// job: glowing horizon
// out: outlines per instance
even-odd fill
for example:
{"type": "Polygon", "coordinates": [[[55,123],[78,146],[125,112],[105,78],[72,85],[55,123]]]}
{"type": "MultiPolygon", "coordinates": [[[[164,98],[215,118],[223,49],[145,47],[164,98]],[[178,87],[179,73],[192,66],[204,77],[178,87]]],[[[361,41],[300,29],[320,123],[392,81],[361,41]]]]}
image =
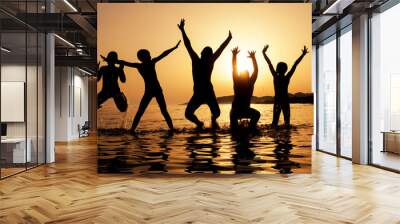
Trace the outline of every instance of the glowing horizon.
{"type": "MultiPolygon", "coordinates": [[[[174,46],[182,37],[177,25],[182,17],[186,19],[186,31],[197,54],[206,46],[210,46],[215,50],[227,36],[230,29],[232,33],[233,39],[215,64],[212,79],[216,96],[223,96],[233,95],[231,49],[238,46],[241,50],[238,56],[238,62],[239,70],[249,70],[250,74],[254,71],[251,61],[247,56],[247,50],[255,50],[259,69],[258,79],[254,91],[254,96],[274,96],[272,76],[262,55],[262,49],[265,44],[270,45],[267,53],[275,66],[280,61],[286,62],[290,68],[295,60],[300,56],[302,47],[307,46],[310,52],[299,65],[291,81],[289,88],[290,93],[302,92],[307,93],[312,93],[311,78],[311,4],[297,3],[288,4],[248,3],[160,3],[137,3],[133,4],[125,3],[112,4],[108,3],[98,3],[98,60],[101,61],[100,54],[104,55],[113,50],[118,52],[118,58],[131,62],[138,62],[136,52],[143,48],[148,49],[153,57],[157,56],[165,50],[174,46]]],[[[166,98],[167,103],[183,103],[189,100],[193,92],[193,85],[190,58],[182,41],[178,49],[159,62],[156,66],[158,77],[166,98]]],[[[144,81],[136,69],[125,67],[128,82],[119,85],[131,103],[138,104],[144,92],[144,81]]],[[[101,82],[98,82],[99,92],[101,88],[101,82]]]]}

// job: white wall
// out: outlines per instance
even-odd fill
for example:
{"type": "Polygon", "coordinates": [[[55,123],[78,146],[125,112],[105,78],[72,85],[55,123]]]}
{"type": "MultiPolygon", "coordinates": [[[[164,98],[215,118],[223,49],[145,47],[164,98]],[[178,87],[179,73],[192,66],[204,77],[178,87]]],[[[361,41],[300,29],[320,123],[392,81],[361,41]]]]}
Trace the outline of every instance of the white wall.
{"type": "MultiPolygon", "coordinates": [[[[26,74],[26,69],[25,64],[23,65],[14,64],[11,64],[7,65],[2,65],[1,68],[1,81],[11,81],[26,82],[25,78],[26,74]]],[[[25,137],[25,122],[7,122],[7,133],[8,137],[25,137]]],[[[35,72],[36,72],[36,68],[32,66],[28,66],[27,69],[29,75],[35,68],[35,72]]],[[[36,91],[34,92],[27,92],[27,97],[33,96],[37,97],[36,96],[36,91]]],[[[3,110],[7,110],[7,108],[0,108],[3,110]]],[[[29,87],[27,90],[31,90],[29,87]]],[[[30,120],[28,116],[28,119],[30,122],[31,118],[30,120]]],[[[27,101],[30,102],[32,101],[27,101]]]]}
{"type": "Polygon", "coordinates": [[[83,125],[88,119],[88,78],[81,72],[77,69],[72,67],[56,67],[56,76],[55,107],[55,141],[67,141],[79,138],[78,125],[83,125]]]}
{"type": "MultiPolygon", "coordinates": [[[[44,117],[44,83],[42,69],[39,65],[39,67],[30,65],[26,66],[23,64],[3,64],[1,67],[1,81],[10,82],[24,82],[26,85],[26,108],[24,104],[22,109],[22,113],[26,114],[26,121],[20,122],[6,122],[7,126],[7,137],[12,138],[25,138],[25,134],[29,140],[32,158],[32,162],[44,163],[44,153],[45,148],[44,137],[45,132],[44,129],[45,122],[44,117]],[[39,158],[39,162],[35,160],[39,158]]],[[[10,110],[10,108],[1,108],[2,111],[6,110],[10,110]]]]}
{"type": "Polygon", "coordinates": [[[55,120],[55,141],[63,141],[68,140],[69,124],[68,126],[69,108],[69,88],[70,80],[69,71],[67,67],[56,67],[55,70],[55,114],[54,112],[55,120]]]}
{"type": "Polygon", "coordinates": [[[75,72],[74,78],[74,84],[73,82],[74,87],[74,110],[72,122],[72,126],[74,127],[72,130],[72,135],[74,136],[78,136],[78,129],[76,128],[78,124],[83,125],[87,120],[88,122],[88,103],[89,105],[88,98],[88,77],[83,77],[81,72],[77,76],[75,72]]]}

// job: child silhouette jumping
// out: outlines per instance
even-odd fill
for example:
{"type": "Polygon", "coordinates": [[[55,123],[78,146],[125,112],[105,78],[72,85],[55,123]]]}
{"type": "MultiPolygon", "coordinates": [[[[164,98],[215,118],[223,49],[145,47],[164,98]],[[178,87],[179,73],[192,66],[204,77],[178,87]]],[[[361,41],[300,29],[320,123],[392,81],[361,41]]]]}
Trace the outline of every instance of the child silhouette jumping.
{"type": "Polygon", "coordinates": [[[144,95],[141,100],[138,110],[134,118],[130,131],[134,133],[138,125],[140,120],[152,98],[155,97],[160,108],[161,112],[165,119],[171,132],[173,129],[173,124],[170,116],[168,112],[165,100],[161,86],[157,78],[157,75],[155,67],[157,62],[164,58],[178,47],[181,41],[179,41],[174,47],[169,49],[165,51],[160,55],[154,58],[152,58],[149,51],[145,49],[142,49],[137,52],[137,56],[141,63],[135,63],[127,62],[123,60],[119,60],[118,64],[127,66],[132,67],[137,69],[144,80],[145,84],[145,90],[144,95]]]}
{"type": "Polygon", "coordinates": [[[212,48],[208,46],[204,47],[200,56],[195,52],[187,35],[185,29],[185,21],[183,18],[178,25],[179,30],[181,31],[184,43],[192,62],[192,74],[194,86],[193,89],[193,95],[187,105],[185,112],[185,117],[190,121],[196,124],[197,129],[203,129],[204,123],[198,119],[194,112],[203,104],[207,104],[209,107],[212,114],[212,128],[215,129],[219,128],[217,121],[217,119],[220,115],[220,110],[213,87],[211,80],[212,73],[215,62],[229,43],[232,38],[230,30],[228,36],[215,52],[213,52],[212,48]]]}
{"type": "Polygon", "coordinates": [[[122,83],[126,83],[126,78],[125,74],[123,70],[124,66],[122,64],[118,67],[115,66],[118,60],[118,56],[116,52],[112,51],[108,53],[107,58],[102,57],[107,62],[107,66],[103,66],[99,68],[97,75],[97,81],[103,80],[102,86],[102,90],[97,94],[98,101],[97,108],[99,109],[103,103],[107,100],[112,97],[117,107],[121,112],[125,112],[127,108],[127,101],[125,96],[120,90],[118,82],[118,78],[122,83]]]}
{"type": "Polygon", "coordinates": [[[249,71],[244,71],[239,74],[237,68],[237,56],[239,52],[238,46],[232,50],[232,61],[233,71],[232,73],[234,85],[234,99],[232,104],[232,108],[230,112],[230,122],[232,131],[237,130],[238,126],[238,119],[243,118],[250,118],[250,123],[249,127],[252,129],[255,129],[258,121],[260,118],[260,112],[250,107],[252,97],[255,83],[257,79],[258,73],[258,67],[257,62],[255,56],[255,51],[248,51],[249,56],[248,57],[252,59],[254,69],[253,73],[251,77],[249,75],[249,71]]]}
{"type": "Polygon", "coordinates": [[[301,56],[295,61],[292,67],[288,73],[287,71],[288,67],[286,63],[282,62],[278,63],[275,70],[269,58],[266,53],[270,45],[266,45],[263,49],[263,55],[268,65],[270,70],[273,77],[275,97],[274,98],[273,117],[272,126],[277,129],[278,123],[281,111],[283,111],[284,120],[286,129],[290,127],[290,104],[289,99],[288,88],[290,80],[294,73],[298,65],[306,54],[308,53],[308,49],[304,45],[301,56]]]}

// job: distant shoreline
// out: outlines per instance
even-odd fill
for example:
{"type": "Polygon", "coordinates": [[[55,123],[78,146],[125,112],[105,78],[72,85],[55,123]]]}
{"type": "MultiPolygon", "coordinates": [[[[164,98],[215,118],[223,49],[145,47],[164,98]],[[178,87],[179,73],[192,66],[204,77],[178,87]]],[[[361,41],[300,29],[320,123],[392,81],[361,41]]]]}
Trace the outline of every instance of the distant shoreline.
{"type": "MultiPolygon", "coordinates": [[[[293,94],[289,93],[289,100],[291,104],[314,104],[314,97],[313,93],[305,93],[299,92],[293,94]]],[[[257,97],[259,96],[253,96],[251,102],[253,104],[273,104],[274,102],[274,96],[263,96],[257,97]]],[[[233,95],[229,95],[231,96],[223,96],[217,97],[217,100],[219,104],[231,104],[233,100],[233,95]]],[[[183,103],[180,105],[185,105],[188,103],[183,103]]]]}

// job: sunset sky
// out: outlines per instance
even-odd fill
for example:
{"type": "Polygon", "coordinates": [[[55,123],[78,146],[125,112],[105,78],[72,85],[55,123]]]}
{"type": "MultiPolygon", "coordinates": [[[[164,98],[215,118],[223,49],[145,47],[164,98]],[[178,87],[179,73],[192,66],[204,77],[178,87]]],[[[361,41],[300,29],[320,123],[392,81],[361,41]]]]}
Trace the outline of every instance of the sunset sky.
{"type": "MultiPolygon", "coordinates": [[[[255,96],[274,95],[272,78],[265,60],[262,55],[262,49],[265,44],[269,44],[268,54],[274,65],[281,61],[286,62],[290,68],[294,61],[300,56],[302,47],[306,45],[311,50],[311,4],[269,4],[265,3],[219,4],[193,4],[185,3],[179,4],[165,3],[115,4],[99,3],[98,8],[98,58],[100,62],[100,54],[105,55],[110,51],[117,51],[120,59],[132,62],[139,62],[136,55],[138,50],[143,48],[148,49],[153,57],[157,56],[165,50],[174,46],[182,37],[177,25],[182,17],[186,20],[185,28],[194,49],[199,55],[204,46],[211,46],[215,51],[226,38],[230,29],[233,37],[228,46],[215,64],[212,79],[216,96],[233,95],[232,78],[231,49],[237,46],[242,50],[238,56],[239,70],[253,70],[251,62],[247,55],[247,50],[255,50],[259,68],[259,73],[254,92],[255,96]]],[[[182,41],[180,47],[158,63],[156,69],[167,103],[183,103],[189,100],[193,92],[193,85],[191,67],[191,60],[182,41]]],[[[289,92],[311,92],[311,54],[306,56],[298,67],[291,81],[289,92]]],[[[120,85],[130,103],[138,104],[144,92],[144,82],[136,69],[126,67],[127,82],[120,85]]]]}

